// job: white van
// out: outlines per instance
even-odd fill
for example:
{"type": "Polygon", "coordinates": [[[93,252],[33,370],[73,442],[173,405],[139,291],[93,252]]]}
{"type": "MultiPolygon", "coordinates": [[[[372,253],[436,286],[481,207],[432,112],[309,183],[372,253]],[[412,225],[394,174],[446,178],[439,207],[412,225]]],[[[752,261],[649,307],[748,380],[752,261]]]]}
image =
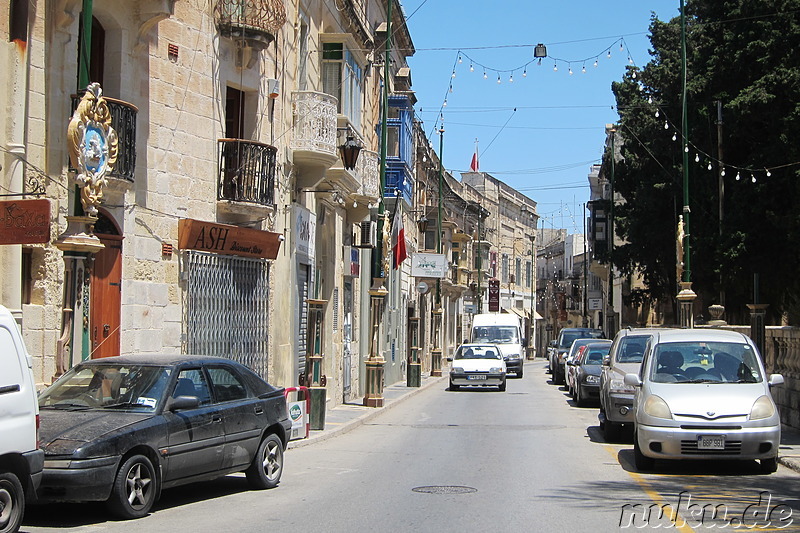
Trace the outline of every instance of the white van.
{"type": "Polygon", "coordinates": [[[507,372],[514,373],[520,379],[523,375],[523,363],[524,359],[523,350],[527,343],[522,334],[521,322],[517,315],[505,313],[476,314],[473,318],[471,337],[471,343],[490,343],[498,345],[502,351],[507,368],[507,372]]]}
{"type": "Polygon", "coordinates": [[[37,395],[32,372],[32,360],[24,347],[18,326],[11,313],[4,307],[0,305],[0,531],[12,533],[19,529],[24,513],[26,498],[34,499],[42,474],[44,454],[38,445],[39,416],[37,395]]]}

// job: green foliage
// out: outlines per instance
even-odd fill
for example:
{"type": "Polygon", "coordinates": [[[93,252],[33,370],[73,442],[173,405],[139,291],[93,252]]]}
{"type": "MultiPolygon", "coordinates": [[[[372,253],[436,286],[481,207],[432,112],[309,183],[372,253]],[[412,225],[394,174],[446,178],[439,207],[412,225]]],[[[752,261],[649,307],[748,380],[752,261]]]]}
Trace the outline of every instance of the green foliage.
{"type": "MultiPolygon", "coordinates": [[[[769,303],[772,318],[784,312],[800,320],[800,282],[795,281],[800,255],[800,210],[795,201],[800,195],[800,96],[800,0],[688,0],[686,21],[688,138],[689,145],[688,186],[690,214],[686,231],[691,252],[690,277],[704,307],[718,301],[720,290],[724,291],[729,319],[746,320],[746,304],[753,301],[753,273],[760,273],[760,302],[769,303]],[[722,158],[717,148],[717,100],[723,103],[722,158]],[[720,158],[725,164],[723,218],[720,224],[719,187],[720,158]]],[[[614,263],[623,272],[641,271],[647,288],[636,295],[637,299],[673,298],[677,291],[676,266],[676,228],[684,203],[681,126],[682,82],[680,18],[665,22],[652,18],[650,32],[653,59],[640,70],[630,66],[622,80],[611,85],[617,101],[622,145],[615,167],[614,188],[626,201],[614,207],[616,234],[628,243],[614,250],[614,263]],[[677,129],[677,142],[671,139],[677,129]]],[[[604,170],[609,177],[610,154],[605,154],[604,170]]]]}

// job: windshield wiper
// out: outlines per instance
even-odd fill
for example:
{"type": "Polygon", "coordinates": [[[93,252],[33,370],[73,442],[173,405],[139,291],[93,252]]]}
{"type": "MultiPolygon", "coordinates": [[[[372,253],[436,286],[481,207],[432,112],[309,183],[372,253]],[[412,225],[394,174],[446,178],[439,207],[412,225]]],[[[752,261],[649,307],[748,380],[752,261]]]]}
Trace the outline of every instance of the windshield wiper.
{"type": "Polygon", "coordinates": [[[111,409],[123,407],[146,407],[141,404],[133,402],[119,402],[121,403],[109,404],[100,406],[105,409],[111,409]]]}
{"type": "Polygon", "coordinates": [[[700,383],[721,383],[720,381],[713,379],[701,378],[703,379],[697,379],[681,381],[677,382],[679,383],[693,383],[691,384],[700,383]]]}
{"type": "Polygon", "coordinates": [[[43,408],[48,408],[64,410],[72,409],[77,410],[88,410],[93,408],[85,404],[66,403],[60,402],[59,403],[40,406],[43,408]]]}

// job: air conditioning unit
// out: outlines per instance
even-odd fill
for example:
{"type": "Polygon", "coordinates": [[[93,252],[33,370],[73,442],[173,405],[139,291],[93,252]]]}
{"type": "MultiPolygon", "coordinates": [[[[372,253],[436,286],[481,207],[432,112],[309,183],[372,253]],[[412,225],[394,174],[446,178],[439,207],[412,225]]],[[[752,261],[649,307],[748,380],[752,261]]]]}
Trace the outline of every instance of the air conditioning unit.
{"type": "Polygon", "coordinates": [[[360,227],[360,231],[359,248],[370,248],[377,245],[377,222],[373,221],[363,221],[359,223],[360,227]]]}

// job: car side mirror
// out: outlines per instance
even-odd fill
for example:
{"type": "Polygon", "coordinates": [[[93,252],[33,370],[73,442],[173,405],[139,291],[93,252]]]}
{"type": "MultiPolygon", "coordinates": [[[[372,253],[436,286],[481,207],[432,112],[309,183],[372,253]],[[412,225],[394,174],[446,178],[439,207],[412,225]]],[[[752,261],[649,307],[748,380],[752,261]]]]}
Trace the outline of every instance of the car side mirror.
{"type": "Polygon", "coordinates": [[[453,360],[453,358],[451,357],[447,357],[446,360],[448,362],[452,362],[453,360]]]}
{"type": "Polygon", "coordinates": [[[168,411],[174,411],[197,408],[200,404],[199,398],[195,396],[179,396],[171,399],[168,405],[168,411]]]}
{"type": "Polygon", "coordinates": [[[780,374],[770,374],[768,384],[770,387],[774,386],[783,385],[784,383],[784,377],[780,374]]]}
{"type": "Polygon", "coordinates": [[[553,340],[551,341],[550,341],[549,345],[552,347],[556,347],[557,345],[557,341],[553,340]]]}
{"type": "Polygon", "coordinates": [[[634,387],[641,387],[642,382],[638,374],[629,373],[625,375],[623,380],[625,384],[634,387]]]}
{"type": "Polygon", "coordinates": [[[605,366],[609,366],[609,368],[611,364],[610,355],[603,357],[603,362],[601,363],[605,366]]]}

